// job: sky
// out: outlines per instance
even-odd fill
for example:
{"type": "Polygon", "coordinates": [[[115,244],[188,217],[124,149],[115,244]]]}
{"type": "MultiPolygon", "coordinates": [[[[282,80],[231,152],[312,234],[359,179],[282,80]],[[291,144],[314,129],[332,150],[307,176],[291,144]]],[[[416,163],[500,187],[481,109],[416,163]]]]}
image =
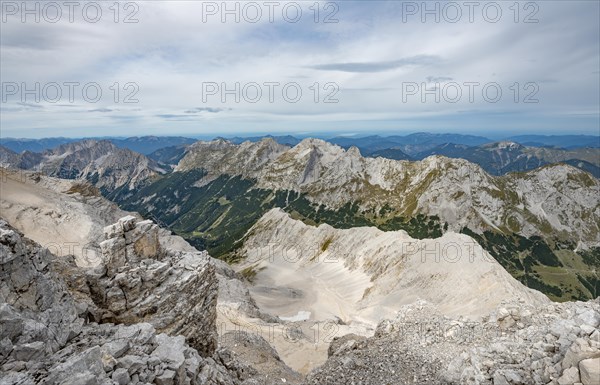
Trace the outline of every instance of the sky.
{"type": "Polygon", "coordinates": [[[333,1],[255,1],[148,1],[99,2],[28,1],[2,1],[0,32],[2,100],[0,106],[0,137],[56,137],[171,135],[250,135],[256,133],[309,135],[326,132],[344,135],[426,132],[452,132],[494,136],[532,133],[555,134],[600,134],[600,1],[471,2],[333,1]]]}

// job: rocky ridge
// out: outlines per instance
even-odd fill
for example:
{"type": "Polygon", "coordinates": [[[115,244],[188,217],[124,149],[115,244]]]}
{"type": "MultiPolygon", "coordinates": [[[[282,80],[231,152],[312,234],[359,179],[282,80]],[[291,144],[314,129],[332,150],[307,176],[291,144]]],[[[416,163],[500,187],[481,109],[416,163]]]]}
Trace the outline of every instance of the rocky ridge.
{"type": "Polygon", "coordinates": [[[186,154],[179,162],[174,171],[184,171],[196,168],[200,165],[205,169],[215,175],[225,174],[234,175],[241,175],[245,177],[252,178],[258,174],[263,166],[274,160],[281,154],[290,149],[290,147],[280,144],[271,138],[267,138],[258,142],[245,142],[239,145],[236,145],[224,139],[219,139],[212,141],[200,141],[189,146],[186,150],[186,154]]]}
{"type": "Polygon", "coordinates": [[[336,209],[355,201],[366,214],[384,212],[388,215],[409,217],[419,214],[439,217],[442,223],[447,222],[450,230],[459,231],[465,227],[478,232],[489,229],[510,233],[515,232],[527,237],[535,235],[575,240],[583,247],[598,245],[600,214],[600,181],[587,173],[565,164],[550,165],[524,173],[517,173],[496,177],[490,176],[481,167],[462,159],[452,159],[434,155],[421,161],[399,161],[382,158],[364,158],[355,146],[347,150],[319,139],[305,139],[293,148],[278,145],[269,138],[260,142],[235,145],[226,141],[200,142],[190,147],[175,171],[186,171],[201,167],[213,175],[237,175],[257,181],[257,187],[273,190],[285,190],[303,193],[314,204],[336,209]]]}
{"type": "MultiPolygon", "coordinates": [[[[72,258],[56,258],[46,249],[29,240],[5,222],[0,221],[0,241],[2,282],[0,288],[0,363],[3,372],[0,379],[1,384],[147,384],[260,384],[270,374],[275,371],[292,379],[298,376],[287,367],[260,336],[252,336],[253,341],[259,343],[256,351],[271,363],[260,371],[251,366],[252,360],[240,361],[232,350],[218,346],[216,325],[217,291],[218,284],[215,269],[206,253],[168,249],[162,246],[157,225],[128,216],[105,228],[106,239],[102,244],[103,260],[97,267],[78,268],[72,258]]],[[[245,337],[236,334],[226,337],[229,341],[243,341],[245,337]]],[[[178,240],[166,240],[165,244],[176,244],[178,240]]]]}
{"type": "Polygon", "coordinates": [[[226,369],[202,357],[185,343],[184,337],[171,337],[165,334],[159,334],[149,323],[136,323],[129,326],[86,322],[87,314],[70,293],[63,279],[53,267],[55,260],[47,250],[28,240],[2,221],[0,244],[2,255],[2,299],[1,322],[3,326],[0,337],[2,342],[2,384],[101,384],[150,382],[161,383],[210,383],[207,376],[212,376],[215,384],[217,375],[230,377],[226,369]]]}

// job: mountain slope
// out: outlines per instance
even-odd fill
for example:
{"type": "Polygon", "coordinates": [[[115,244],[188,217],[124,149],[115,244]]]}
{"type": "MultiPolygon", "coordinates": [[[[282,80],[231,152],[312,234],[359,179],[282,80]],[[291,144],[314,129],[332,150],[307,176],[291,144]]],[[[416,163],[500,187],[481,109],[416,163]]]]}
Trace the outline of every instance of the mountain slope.
{"type": "Polygon", "coordinates": [[[7,165],[18,168],[37,171],[45,175],[71,179],[81,179],[93,183],[105,195],[113,199],[120,195],[128,195],[134,190],[151,182],[153,178],[165,172],[156,162],[140,154],[127,149],[119,148],[109,141],[83,140],[83,141],[64,144],[52,150],[48,150],[41,154],[25,152],[16,156],[4,152],[6,160],[11,160],[7,165]]]}
{"type": "Polygon", "coordinates": [[[153,160],[162,165],[165,165],[171,168],[178,164],[185,154],[187,149],[189,145],[180,145],[176,146],[165,147],[152,152],[147,157],[153,160]]]}
{"type": "Polygon", "coordinates": [[[285,307],[310,312],[318,319],[338,317],[344,321],[376,322],[394,315],[399,305],[409,304],[420,298],[436,305],[447,315],[478,316],[493,310],[503,300],[522,300],[529,304],[542,304],[550,301],[540,293],[527,288],[508,274],[504,268],[472,239],[466,235],[448,232],[439,238],[419,240],[412,238],[403,231],[384,232],[372,227],[362,227],[340,230],[325,224],[315,227],[293,219],[281,209],[272,209],[263,216],[248,232],[238,253],[242,258],[237,270],[252,269],[256,272],[252,282],[259,291],[267,284],[304,294],[296,300],[288,299],[285,307]],[[304,302],[313,296],[315,301],[304,302]]]}
{"type": "Polygon", "coordinates": [[[121,138],[111,138],[107,139],[118,147],[126,149],[146,155],[153,153],[153,152],[166,147],[190,145],[197,140],[184,137],[160,136],[143,136],[141,137],[131,137],[123,139],[121,138]]]}
{"type": "Polygon", "coordinates": [[[52,251],[57,256],[62,257],[70,254],[75,256],[77,263],[81,266],[91,266],[99,259],[99,244],[103,239],[103,228],[109,223],[115,222],[127,214],[114,204],[101,197],[98,191],[88,184],[77,181],[57,179],[38,175],[32,172],[3,170],[2,181],[0,188],[2,217],[33,240],[52,251]]]}

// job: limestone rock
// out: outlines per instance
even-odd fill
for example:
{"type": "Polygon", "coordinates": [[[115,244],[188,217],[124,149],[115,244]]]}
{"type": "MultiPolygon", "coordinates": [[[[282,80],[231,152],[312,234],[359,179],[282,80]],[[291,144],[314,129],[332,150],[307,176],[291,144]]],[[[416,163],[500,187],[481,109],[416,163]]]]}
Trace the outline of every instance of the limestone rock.
{"type": "Polygon", "coordinates": [[[184,335],[188,343],[205,356],[213,355],[216,347],[216,306],[218,282],[209,256],[204,252],[185,252],[163,248],[159,239],[159,228],[149,220],[136,222],[136,217],[128,216],[120,219],[116,224],[105,227],[106,240],[101,245],[106,274],[101,274],[88,280],[94,306],[105,309],[102,319],[106,321],[129,324],[141,319],[152,324],[160,332],[184,335]]]}
{"type": "Polygon", "coordinates": [[[579,363],[579,367],[581,378],[581,382],[585,385],[592,385],[600,383],[600,358],[593,358],[584,360],[579,363]]]}
{"type": "Polygon", "coordinates": [[[561,385],[569,385],[580,382],[580,378],[579,369],[576,367],[572,367],[570,368],[565,370],[562,375],[558,380],[558,384],[561,385]]]}
{"type": "MultiPolygon", "coordinates": [[[[226,367],[219,358],[224,352],[215,352],[211,340],[215,322],[209,315],[215,311],[216,279],[213,270],[202,255],[179,255],[166,267],[148,268],[146,272],[162,271],[149,286],[155,302],[164,307],[165,311],[152,313],[161,316],[151,320],[164,329],[187,332],[187,337],[203,348],[204,357],[186,342],[186,335],[170,336],[163,333],[157,335],[157,329],[149,323],[139,323],[143,317],[132,312],[131,325],[89,322],[79,317],[81,306],[87,295],[94,296],[94,292],[71,292],[62,278],[64,261],[57,261],[51,253],[24,237],[0,219],[0,265],[2,277],[0,285],[0,383],[5,384],[38,384],[54,385],[63,384],[98,385],[140,383],[158,383],[178,385],[239,385],[242,373],[237,370],[243,367],[233,359],[226,367]],[[197,309],[183,299],[182,294],[187,294],[200,305],[197,309]],[[197,320],[190,320],[185,312],[190,312],[197,320]],[[177,306],[176,301],[183,302],[183,307],[177,306]]],[[[126,264],[120,268],[127,277],[106,277],[106,269],[93,270],[82,274],[89,280],[124,286],[134,278],[133,271],[143,270],[126,264]]],[[[120,227],[125,233],[139,230],[140,236],[130,237],[134,241],[145,237],[144,232],[151,231],[152,227],[145,224],[132,226],[128,218],[120,227]]],[[[145,301],[132,295],[132,299],[141,308],[145,301]]],[[[154,266],[152,261],[142,266],[154,266]]],[[[130,287],[128,293],[135,293],[130,287]]]]}

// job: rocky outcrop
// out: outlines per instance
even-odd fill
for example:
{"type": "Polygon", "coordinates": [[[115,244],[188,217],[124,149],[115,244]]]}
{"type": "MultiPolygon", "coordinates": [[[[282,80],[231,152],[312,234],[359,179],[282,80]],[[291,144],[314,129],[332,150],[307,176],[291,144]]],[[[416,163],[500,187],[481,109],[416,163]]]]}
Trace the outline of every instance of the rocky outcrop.
{"type": "Polygon", "coordinates": [[[81,277],[70,281],[71,289],[82,299],[88,312],[88,317],[98,322],[108,322],[130,324],[143,321],[151,324],[159,332],[173,335],[178,334],[185,336],[187,342],[204,356],[212,356],[216,347],[216,305],[218,284],[214,269],[206,252],[187,252],[164,248],[159,241],[159,227],[148,220],[138,221],[134,216],[126,216],[113,225],[107,226],[104,230],[106,240],[100,244],[103,260],[100,265],[86,271],[78,271],[72,265],[68,275],[81,277]]]}
{"type": "Polygon", "coordinates": [[[79,317],[73,300],[69,294],[66,287],[51,270],[51,254],[31,241],[23,238],[19,233],[0,220],[0,272],[1,276],[0,285],[0,342],[2,346],[0,355],[4,363],[8,361],[26,361],[43,358],[46,354],[56,352],[81,331],[82,321],[79,317]]]}
{"type": "MultiPolygon", "coordinates": [[[[208,384],[231,385],[240,384],[250,369],[235,360],[231,352],[221,349],[217,350],[209,357],[204,357],[195,349],[187,344],[184,336],[171,336],[159,332],[149,323],[133,323],[129,326],[106,323],[86,322],[87,310],[80,302],[81,298],[73,297],[62,277],[64,264],[59,261],[46,249],[27,239],[4,222],[0,220],[0,257],[2,278],[0,282],[0,384],[79,384],[83,385],[104,384],[208,384]],[[222,357],[228,357],[227,367],[222,357]]],[[[207,341],[212,340],[211,332],[201,336],[207,341]]],[[[200,344],[212,353],[214,349],[210,345],[200,344]]],[[[200,325],[200,330],[194,332],[198,336],[206,331],[200,325]]],[[[210,293],[203,292],[203,295],[210,297],[210,293]]],[[[68,277],[75,280],[79,277],[68,277]]]]}
{"type": "Polygon", "coordinates": [[[463,318],[450,318],[443,316],[430,304],[422,302],[402,307],[395,319],[381,322],[374,336],[368,339],[346,336],[333,342],[329,360],[307,377],[305,384],[336,384],[361,383],[366,385],[388,383],[409,384],[552,384],[597,383],[598,379],[595,365],[600,358],[600,300],[595,300],[584,303],[580,302],[548,305],[540,307],[517,302],[504,303],[488,316],[478,321],[468,321],[463,318]]]}

